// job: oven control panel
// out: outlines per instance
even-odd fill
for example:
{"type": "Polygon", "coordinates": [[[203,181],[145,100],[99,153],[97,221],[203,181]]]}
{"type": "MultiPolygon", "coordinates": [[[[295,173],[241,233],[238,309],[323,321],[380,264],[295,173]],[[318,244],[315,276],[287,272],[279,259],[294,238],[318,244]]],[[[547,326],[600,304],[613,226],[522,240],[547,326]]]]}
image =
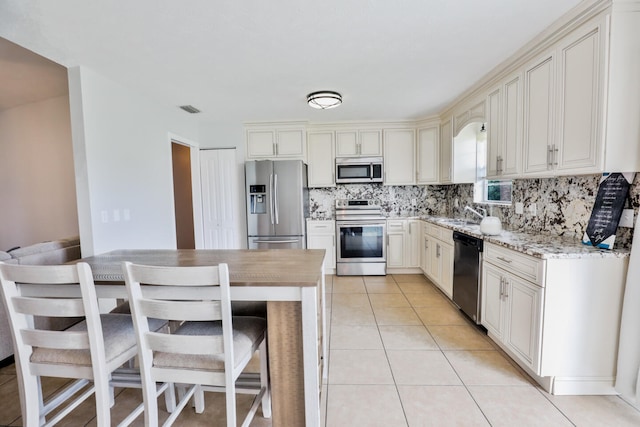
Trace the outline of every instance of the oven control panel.
{"type": "Polygon", "coordinates": [[[379,207],[380,205],[380,200],[362,199],[336,199],[336,208],[343,209],[355,209],[362,208],[379,207]]]}

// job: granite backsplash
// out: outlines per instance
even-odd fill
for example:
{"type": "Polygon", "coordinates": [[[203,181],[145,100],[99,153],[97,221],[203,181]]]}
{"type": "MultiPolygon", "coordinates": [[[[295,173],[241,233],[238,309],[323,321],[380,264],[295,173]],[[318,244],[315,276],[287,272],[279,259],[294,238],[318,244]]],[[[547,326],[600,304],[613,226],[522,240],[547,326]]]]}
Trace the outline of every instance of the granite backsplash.
{"type": "MultiPolygon", "coordinates": [[[[526,208],[524,214],[516,214],[514,204],[508,207],[493,207],[493,215],[501,217],[504,229],[529,233],[540,233],[581,238],[587,225],[598,189],[600,175],[581,176],[538,179],[518,179],[513,181],[513,202],[522,202],[526,208]],[[535,202],[537,206],[537,215],[532,215],[527,208],[535,202]]],[[[473,184],[412,186],[386,186],[374,184],[338,185],[334,188],[318,188],[310,189],[310,214],[312,219],[333,219],[335,212],[335,199],[344,198],[378,199],[387,217],[427,216],[443,216],[474,219],[463,208],[468,205],[473,206],[473,184]],[[416,200],[415,208],[411,203],[412,198],[416,200]]],[[[640,172],[630,187],[629,201],[637,217],[640,206],[640,172]]],[[[633,229],[620,227],[617,233],[615,248],[627,248],[631,246],[633,229]]]]}

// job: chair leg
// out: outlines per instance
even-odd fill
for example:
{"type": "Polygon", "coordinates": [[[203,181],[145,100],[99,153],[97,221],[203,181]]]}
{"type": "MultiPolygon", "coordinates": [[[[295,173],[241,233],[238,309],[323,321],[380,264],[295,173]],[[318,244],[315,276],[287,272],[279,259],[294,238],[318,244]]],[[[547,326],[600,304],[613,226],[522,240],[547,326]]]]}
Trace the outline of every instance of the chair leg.
{"type": "Polygon", "coordinates": [[[226,398],[226,409],[227,427],[236,427],[236,396],[235,383],[231,380],[229,385],[227,384],[225,392],[226,398]]]}
{"type": "Polygon", "coordinates": [[[157,426],[158,422],[157,387],[155,381],[145,381],[144,376],[142,379],[142,389],[143,395],[144,411],[145,427],[157,426]]]}
{"type": "Polygon", "coordinates": [[[262,412],[264,418],[271,418],[271,395],[269,377],[268,364],[267,341],[266,336],[259,348],[260,366],[260,376],[261,388],[265,388],[265,393],[262,399],[262,412]]]}
{"type": "Polygon", "coordinates": [[[198,415],[199,414],[203,413],[205,408],[204,395],[204,391],[200,385],[197,385],[193,396],[195,407],[195,411],[198,415]]]}
{"type": "Polygon", "coordinates": [[[168,383],[167,385],[167,389],[164,393],[167,412],[171,413],[175,411],[176,405],[176,396],[175,387],[173,383],[168,383]]]}

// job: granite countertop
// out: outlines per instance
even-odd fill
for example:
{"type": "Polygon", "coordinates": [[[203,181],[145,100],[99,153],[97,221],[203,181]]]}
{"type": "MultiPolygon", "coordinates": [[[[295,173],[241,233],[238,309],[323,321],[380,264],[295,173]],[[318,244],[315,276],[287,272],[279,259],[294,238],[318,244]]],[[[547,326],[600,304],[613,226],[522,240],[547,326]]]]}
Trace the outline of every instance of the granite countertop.
{"type": "Polygon", "coordinates": [[[610,250],[595,248],[584,244],[578,239],[574,237],[564,236],[533,234],[504,230],[498,235],[490,236],[481,234],[479,224],[448,218],[440,217],[422,216],[420,219],[457,231],[480,238],[487,242],[495,244],[542,259],[567,258],[591,258],[624,257],[629,256],[629,249],[616,249],[610,250]]]}

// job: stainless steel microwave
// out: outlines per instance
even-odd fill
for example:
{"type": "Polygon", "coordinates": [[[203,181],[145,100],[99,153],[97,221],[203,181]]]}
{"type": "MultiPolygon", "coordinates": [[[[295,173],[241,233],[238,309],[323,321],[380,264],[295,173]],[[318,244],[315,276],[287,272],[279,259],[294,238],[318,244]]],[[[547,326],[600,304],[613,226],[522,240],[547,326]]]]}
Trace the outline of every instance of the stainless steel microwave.
{"type": "Polygon", "coordinates": [[[384,174],[383,169],[383,157],[359,157],[355,158],[336,158],[336,184],[353,183],[382,183],[384,174]]]}

